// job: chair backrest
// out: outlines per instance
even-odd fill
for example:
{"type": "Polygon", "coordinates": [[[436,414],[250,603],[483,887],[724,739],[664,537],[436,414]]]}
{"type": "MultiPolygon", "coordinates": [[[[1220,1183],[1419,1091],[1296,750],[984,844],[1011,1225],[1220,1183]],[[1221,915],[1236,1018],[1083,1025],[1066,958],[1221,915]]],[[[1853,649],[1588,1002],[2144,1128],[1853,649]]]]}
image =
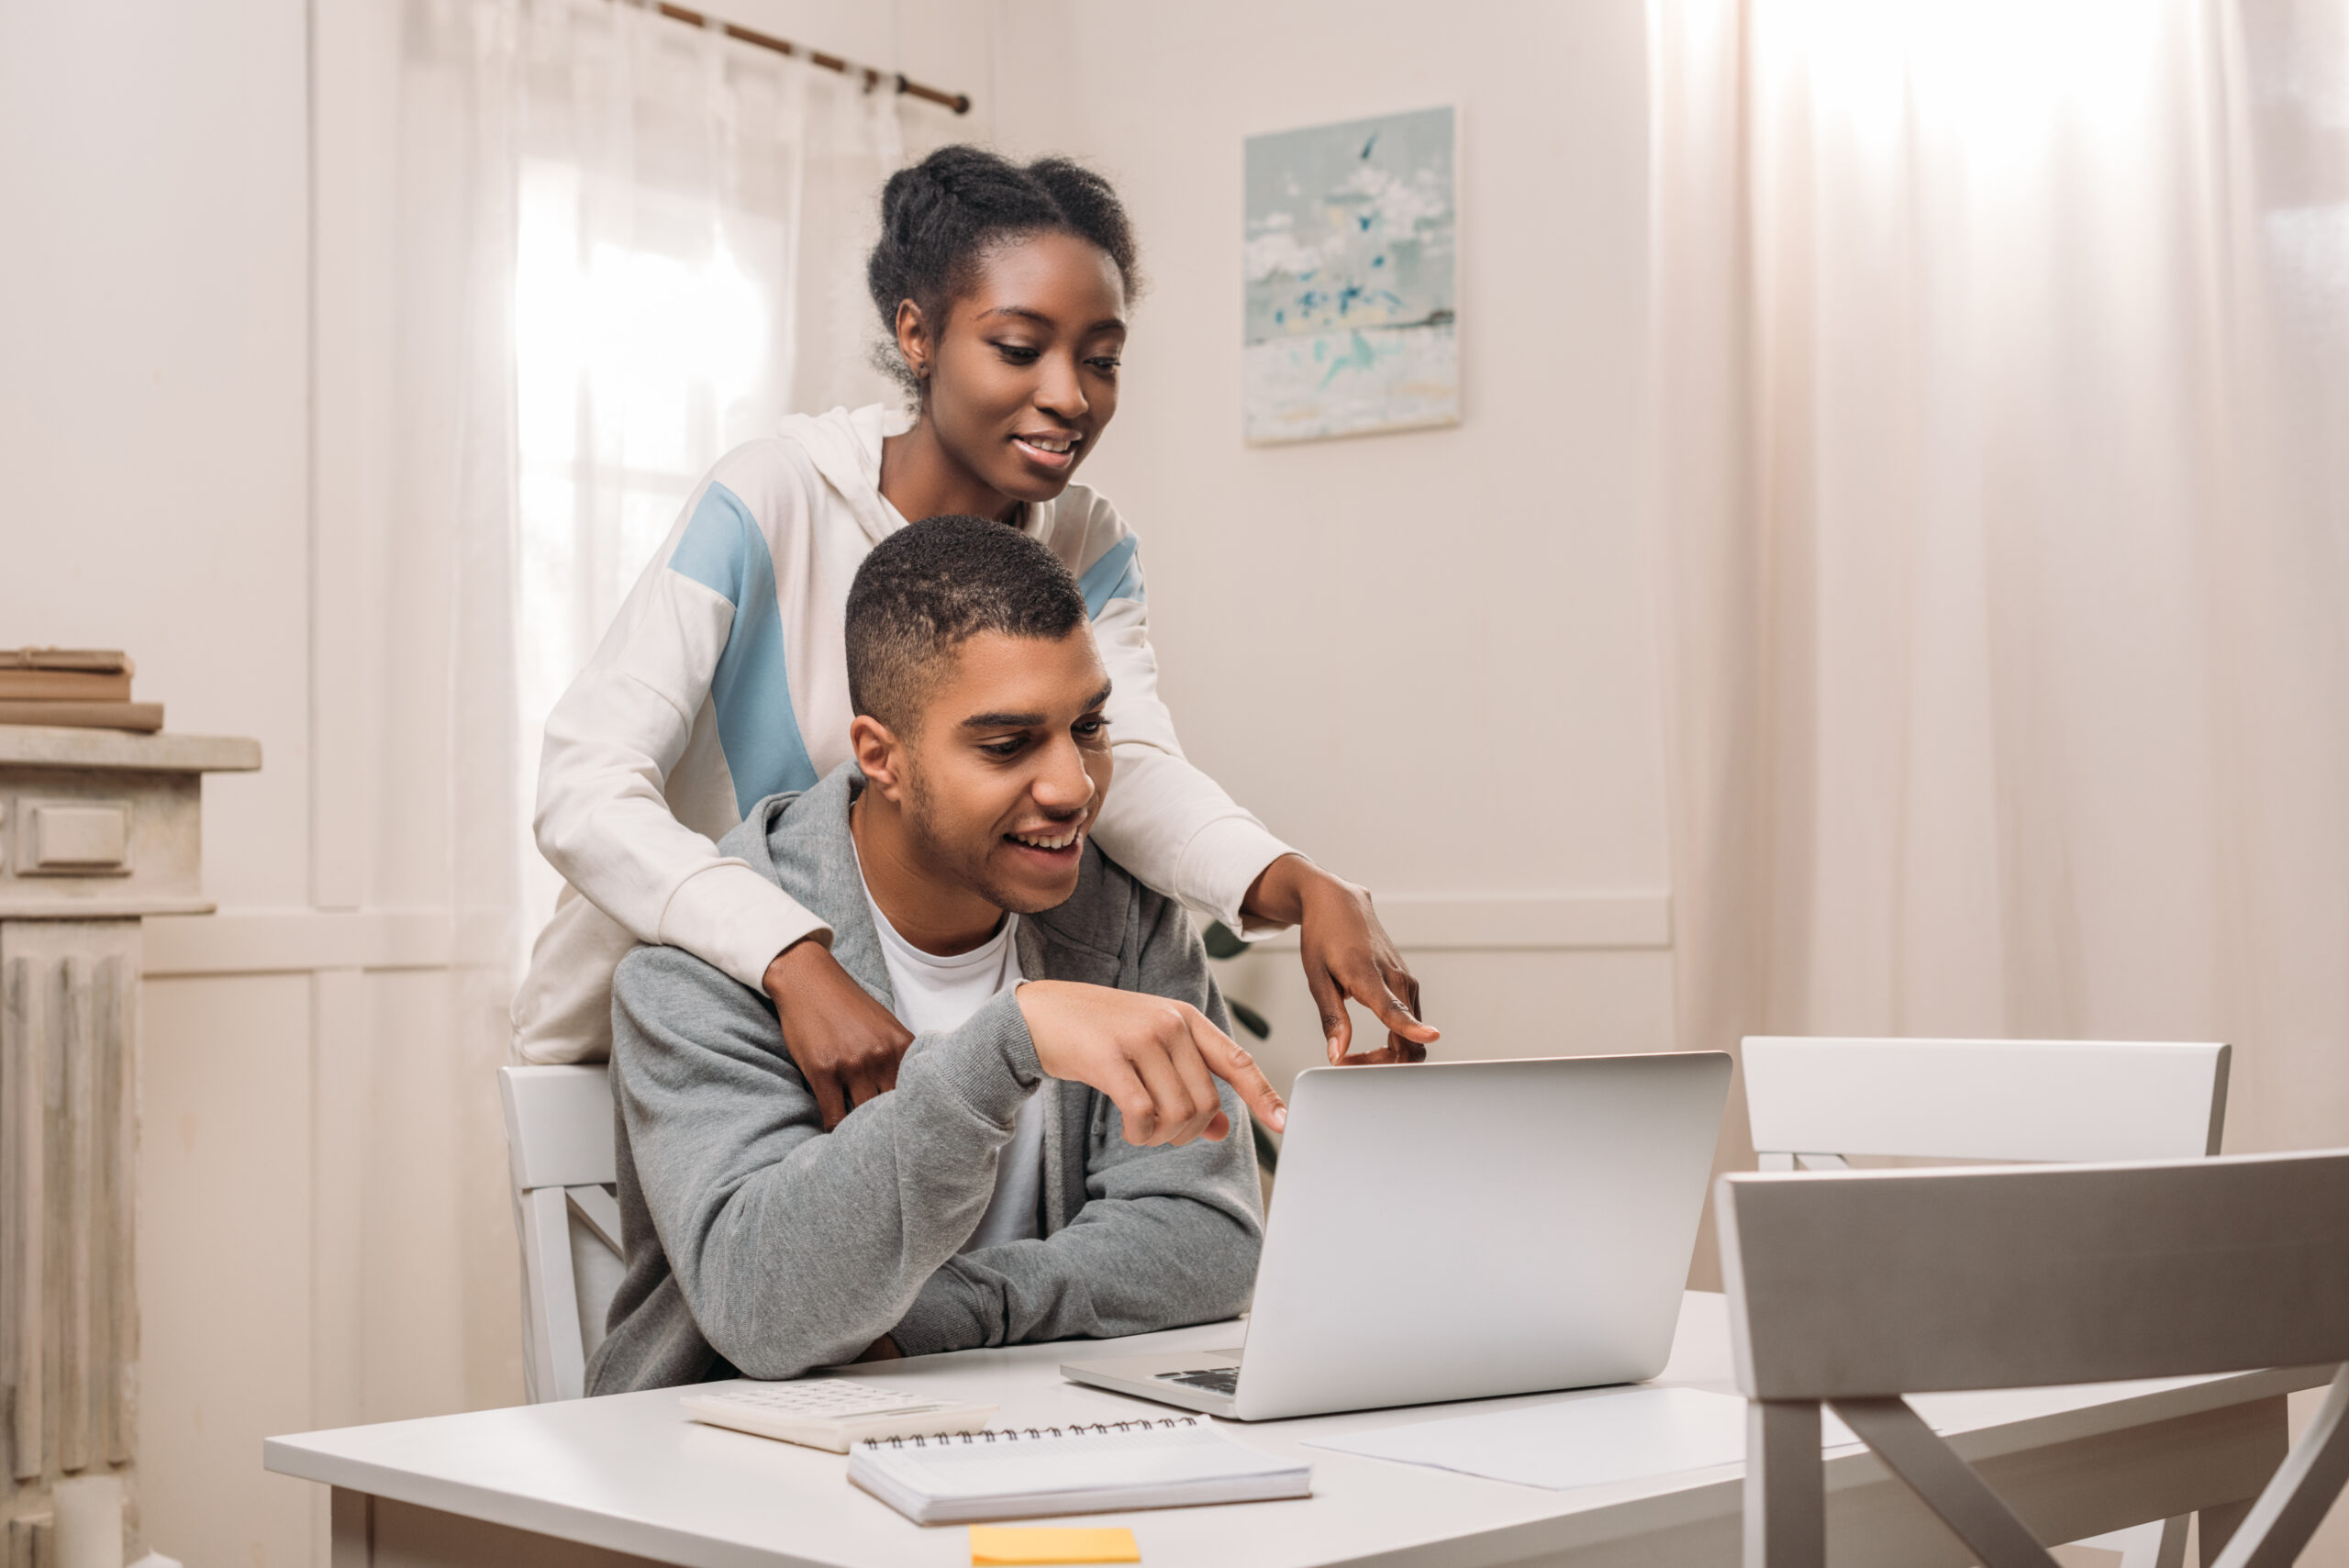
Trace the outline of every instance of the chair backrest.
{"type": "Polygon", "coordinates": [[[1766,1170],[1836,1168],[1851,1154],[2032,1162],[2174,1159],[2217,1154],[2223,1127],[2231,1048],[2218,1043],[1753,1037],[1743,1041],[1742,1064],[1753,1144],[1766,1170]]]}
{"type": "Polygon", "coordinates": [[[532,1403],[578,1397],[584,1393],[585,1362],[602,1340],[606,1317],[623,1271],[619,1214],[611,1188],[616,1180],[612,1102],[606,1067],[597,1066],[507,1066],[499,1070],[518,1225],[523,1256],[526,1380],[532,1403]]]}
{"type": "MultiPolygon", "coordinates": [[[[2224,1373],[2269,1366],[2349,1362],[2349,1151],[2123,1164],[1723,1176],[1716,1198],[1739,1384],[1753,1404],[1747,1485],[1747,1568],[1815,1568],[1823,1559],[1819,1406],[1823,1400],[1993,1568],[2047,1568],[2054,1561],[1988,1488],[1909,1408],[1900,1395],[2224,1373]]],[[[2349,1366],[2343,1367],[2321,1410],[2219,1560],[2223,1568],[2258,1568],[2292,1562],[2349,1475],[2349,1366]]]]}

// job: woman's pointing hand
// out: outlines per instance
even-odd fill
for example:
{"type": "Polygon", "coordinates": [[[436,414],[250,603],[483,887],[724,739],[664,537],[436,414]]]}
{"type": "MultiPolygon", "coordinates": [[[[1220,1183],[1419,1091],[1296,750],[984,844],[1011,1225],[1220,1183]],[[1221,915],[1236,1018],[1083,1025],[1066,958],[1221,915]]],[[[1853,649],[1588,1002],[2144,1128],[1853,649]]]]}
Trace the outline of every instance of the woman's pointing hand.
{"type": "Polygon", "coordinates": [[[1252,884],[1243,908],[1256,917],[1298,926],[1305,976],[1318,1009],[1330,1062],[1339,1065],[1421,1062],[1441,1034],[1420,1018],[1420,986],[1379,922],[1369,893],[1293,854],[1275,860],[1252,884]],[[1345,1004],[1350,998],[1372,1013],[1389,1031],[1385,1048],[1349,1055],[1353,1032],[1345,1004]]]}

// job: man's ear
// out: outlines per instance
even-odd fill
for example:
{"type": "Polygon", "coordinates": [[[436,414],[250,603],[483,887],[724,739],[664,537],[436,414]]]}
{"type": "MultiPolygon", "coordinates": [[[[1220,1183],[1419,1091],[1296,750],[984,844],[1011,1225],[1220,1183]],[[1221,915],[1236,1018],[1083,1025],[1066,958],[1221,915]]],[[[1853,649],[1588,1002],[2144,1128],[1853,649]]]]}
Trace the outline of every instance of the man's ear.
{"type": "Polygon", "coordinates": [[[926,381],[930,373],[930,361],[934,350],[930,327],[919,306],[909,298],[900,301],[896,312],[894,326],[896,346],[903,360],[918,382],[926,381]]]}
{"type": "Polygon", "coordinates": [[[852,718],[850,734],[852,756],[870,788],[894,803],[902,805],[907,788],[904,745],[888,727],[868,714],[852,718]]]}

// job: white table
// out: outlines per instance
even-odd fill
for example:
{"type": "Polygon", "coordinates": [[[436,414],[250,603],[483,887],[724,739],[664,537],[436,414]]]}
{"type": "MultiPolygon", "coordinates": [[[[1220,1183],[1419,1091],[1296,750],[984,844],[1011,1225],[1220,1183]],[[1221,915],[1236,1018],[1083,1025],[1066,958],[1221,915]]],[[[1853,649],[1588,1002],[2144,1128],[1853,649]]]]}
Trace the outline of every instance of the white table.
{"type": "MultiPolygon", "coordinates": [[[[845,1458],[687,1421],[674,1389],[271,1439],[263,1447],[268,1469],[333,1486],[333,1568],[660,1562],[705,1568],[963,1568],[970,1560],[963,1527],[918,1528],[845,1481],[845,1458]]],[[[1739,1556],[1740,1467],[1732,1465],[1560,1493],[1299,1446],[1315,1436],[1578,1396],[1553,1396],[1221,1427],[1250,1446],[1306,1458],[1315,1470],[1311,1499],[1098,1517],[1134,1529],[1145,1565],[1269,1568],[1376,1562],[1384,1568],[1478,1568],[1489,1564],[1735,1564],[1739,1556]]],[[[2179,1512],[2209,1510],[2205,1531],[2228,1534],[2287,1449],[2285,1395],[2322,1382],[2329,1369],[2286,1369],[2221,1378],[1921,1398],[1918,1405],[2045,1538],[2070,1540],[2179,1512]]],[[[1230,1346],[1241,1333],[1226,1323],[1122,1340],[977,1351],[855,1369],[861,1380],[917,1383],[942,1396],[998,1402],[1002,1425],[1040,1426],[1171,1413],[1159,1407],[1063,1382],[1055,1368],[1071,1354],[1230,1346]]],[[[1965,1564],[1970,1557],[1865,1451],[1843,1451],[1827,1460],[1831,1558],[1842,1563],[1965,1564]]],[[[1693,1292],[1685,1299],[1673,1361],[1659,1382],[1732,1393],[1724,1298],[1693,1292]]]]}

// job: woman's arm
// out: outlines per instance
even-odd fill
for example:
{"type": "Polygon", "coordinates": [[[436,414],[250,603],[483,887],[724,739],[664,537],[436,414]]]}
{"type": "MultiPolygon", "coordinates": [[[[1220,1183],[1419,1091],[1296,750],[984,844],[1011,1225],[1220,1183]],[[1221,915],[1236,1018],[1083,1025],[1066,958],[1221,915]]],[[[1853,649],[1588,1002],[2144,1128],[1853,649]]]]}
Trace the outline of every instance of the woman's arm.
{"type": "MultiPolygon", "coordinates": [[[[794,1055],[830,1129],[855,1105],[890,1088],[910,1033],[840,970],[829,952],[829,928],[774,884],[675,817],[666,786],[686,749],[747,594],[774,591],[754,571],[730,574],[711,564],[744,555],[754,540],[768,560],[789,555],[807,527],[807,502],[796,476],[759,473],[774,456],[747,448],[722,459],[683,512],[670,538],[637,583],[590,662],[549,715],[535,821],[539,848],[570,884],[640,941],[679,948],[774,1000],[794,1055]],[[674,565],[690,535],[698,569],[691,575],[674,565]],[[741,498],[754,495],[771,515],[763,521],[741,498]]],[[[602,984],[608,975],[551,975],[547,985],[602,984]]],[[[545,962],[579,962],[580,955],[550,951],[545,962]]],[[[712,815],[731,816],[734,801],[712,801],[712,815]]]]}
{"type": "Polygon", "coordinates": [[[1106,851],[1143,881],[1251,939],[1297,925],[1308,984],[1317,1004],[1330,1061],[1419,1061],[1441,1033],[1419,1019],[1419,984],[1383,929],[1367,891],[1326,872],[1277,839],[1184,755],[1169,711],[1157,693],[1157,660],[1148,636],[1146,602],[1138,554],[1128,550],[1113,592],[1096,609],[1093,630],[1113,685],[1107,710],[1117,769],[1094,835],[1106,851]],[[1344,1004],[1348,996],[1372,1012],[1390,1031],[1385,1049],[1350,1057],[1353,1029],[1344,1004]]]}
{"type": "Polygon", "coordinates": [[[1420,1062],[1441,1033],[1421,1019],[1419,984],[1377,919],[1369,891],[1328,873],[1293,853],[1269,865],[1250,891],[1246,906],[1260,919],[1297,926],[1300,935],[1300,955],[1332,1064],[1368,1064],[1420,1062]],[[1370,1010],[1389,1029],[1386,1046],[1350,1054],[1353,1032],[1345,1004],[1349,997],[1370,1010]]]}
{"type": "Polygon", "coordinates": [[[534,826],[540,850],[566,881],[641,942],[682,948],[746,984],[757,986],[775,956],[804,937],[829,934],[823,923],[739,859],[721,855],[710,839],[678,821],[663,792],[669,775],[683,754],[732,616],[732,606],[657,562],[640,584],[622,618],[548,717],[534,826]]]}

